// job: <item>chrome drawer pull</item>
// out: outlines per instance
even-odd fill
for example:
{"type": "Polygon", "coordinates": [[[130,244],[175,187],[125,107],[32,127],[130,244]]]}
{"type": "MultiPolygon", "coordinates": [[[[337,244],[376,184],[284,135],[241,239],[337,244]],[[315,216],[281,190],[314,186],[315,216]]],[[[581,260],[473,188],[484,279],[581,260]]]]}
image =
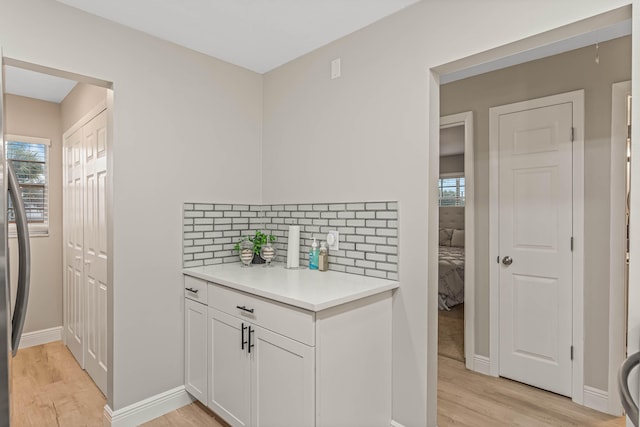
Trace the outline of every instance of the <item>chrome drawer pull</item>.
{"type": "Polygon", "coordinates": [[[197,294],[199,291],[199,289],[187,288],[185,288],[186,290],[195,294],[197,294]]]}
{"type": "Polygon", "coordinates": [[[254,309],[252,308],[246,308],[246,306],[242,305],[244,306],[237,306],[235,307],[246,312],[253,313],[254,313],[254,309]]]}

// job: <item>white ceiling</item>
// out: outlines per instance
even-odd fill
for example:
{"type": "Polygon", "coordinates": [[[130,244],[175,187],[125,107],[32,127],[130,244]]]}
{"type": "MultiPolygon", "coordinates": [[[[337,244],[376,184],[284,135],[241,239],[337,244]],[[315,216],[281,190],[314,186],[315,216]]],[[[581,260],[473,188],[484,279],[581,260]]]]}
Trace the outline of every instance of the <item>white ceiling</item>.
{"type": "Polygon", "coordinates": [[[5,93],[39,99],[51,102],[60,103],[78,82],[50,75],[11,66],[5,66],[4,70],[5,86],[5,93]]]}
{"type": "MultiPolygon", "coordinates": [[[[355,31],[421,0],[56,0],[68,5],[252,70],[263,73],[355,31]]],[[[506,58],[455,72],[442,74],[440,84],[446,83],[501,68],[608,40],[632,33],[629,20],[541,48],[515,54],[506,58]]],[[[73,81],[12,67],[6,67],[5,92],[59,103],[75,85],[73,81]]]]}
{"type": "Polygon", "coordinates": [[[420,0],[161,0],[57,0],[60,2],[155,36],[260,73],[264,73],[307,53],[353,32],[415,3],[420,0]]]}

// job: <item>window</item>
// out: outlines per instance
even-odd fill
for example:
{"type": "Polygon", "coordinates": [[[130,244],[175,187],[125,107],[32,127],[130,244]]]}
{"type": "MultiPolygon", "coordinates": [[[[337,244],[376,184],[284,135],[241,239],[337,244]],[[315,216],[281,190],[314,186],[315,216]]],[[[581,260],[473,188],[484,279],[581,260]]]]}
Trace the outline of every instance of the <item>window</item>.
{"type": "MultiPolygon", "coordinates": [[[[17,177],[25,207],[25,212],[29,226],[30,234],[47,234],[49,218],[48,189],[49,184],[48,169],[48,151],[50,143],[50,139],[6,135],[6,158],[12,164],[17,177]]],[[[10,234],[15,233],[15,212],[11,201],[9,198],[7,211],[10,227],[10,234]]]]}
{"type": "Polygon", "coordinates": [[[455,177],[441,177],[439,180],[439,206],[465,206],[465,178],[462,176],[457,176],[455,177]]]}

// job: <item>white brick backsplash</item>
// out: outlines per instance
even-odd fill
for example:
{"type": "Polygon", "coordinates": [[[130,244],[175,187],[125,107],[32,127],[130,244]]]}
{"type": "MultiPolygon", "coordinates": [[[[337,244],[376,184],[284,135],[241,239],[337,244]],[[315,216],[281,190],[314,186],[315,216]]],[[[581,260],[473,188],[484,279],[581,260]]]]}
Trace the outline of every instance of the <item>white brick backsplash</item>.
{"type": "Polygon", "coordinates": [[[338,212],[338,218],[341,219],[351,219],[355,218],[355,212],[343,211],[342,212],[338,212]]]}
{"type": "Polygon", "coordinates": [[[357,244],[356,246],[356,250],[364,252],[375,252],[376,248],[375,245],[365,244],[357,244]]]}
{"type": "Polygon", "coordinates": [[[189,218],[204,217],[204,213],[200,211],[185,211],[184,214],[185,218],[189,218]]]}
{"type": "Polygon", "coordinates": [[[372,253],[367,253],[366,255],[366,259],[370,261],[387,261],[387,256],[386,254],[372,253]]]}
{"type": "Polygon", "coordinates": [[[385,210],[388,208],[387,207],[386,203],[366,203],[365,208],[367,210],[385,210]]]}
{"type": "Polygon", "coordinates": [[[376,218],[381,219],[397,219],[397,211],[378,211],[380,212],[376,212],[376,218]]]}
{"type": "Polygon", "coordinates": [[[361,260],[357,260],[359,261],[356,261],[356,266],[364,268],[375,269],[376,267],[376,263],[374,262],[361,260]]]}
{"type": "Polygon", "coordinates": [[[350,203],[346,205],[346,209],[349,210],[356,211],[361,210],[359,211],[365,210],[365,204],[363,203],[350,203]]]}
{"type": "Polygon", "coordinates": [[[360,212],[356,212],[356,218],[363,219],[371,219],[375,218],[375,212],[362,211],[360,212]]]}
{"type": "MultiPolygon", "coordinates": [[[[213,205],[211,204],[195,204],[195,206],[191,209],[194,210],[208,211],[213,209],[213,205]]],[[[186,207],[185,208],[186,210],[186,207]]]]}
{"type": "Polygon", "coordinates": [[[365,272],[364,268],[352,267],[346,267],[346,271],[344,271],[348,273],[355,274],[364,275],[365,273],[365,272]]]}
{"type": "Polygon", "coordinates": [[[387,221],[385,220],[366,220],[366,226],[370,228],[386,228],[387,224],[387,221]]]}
{"type": "Polygon", "coordinates": [[[370,244],[387,244],[388,242],[387,238],[385,237],[370,236],[366,236],[365,241],[370,244]]]}
{"type": "Polygon", "coordinates": [[[183,208],[183,267],[228,263],[240,263],[239,257],[233,248],[242,236],[251,236],[258,230],[272,234],[278,238],[274,245],[278,252],[277,261],[282,262],[286,261],[286,252],[289,225],[301,225],[300,260],[302,266],[308,266],[308,253],[314,237],[321,241],[326,239],[326,233],[332,229],[340,232],[340,251],[329,251],[329,270],[397,280],[398,276],[397,235],[398,220],[397,202],[356,202],[351,203],[293,204],[265,205],[202,203],[184,203],[183,208]]]}

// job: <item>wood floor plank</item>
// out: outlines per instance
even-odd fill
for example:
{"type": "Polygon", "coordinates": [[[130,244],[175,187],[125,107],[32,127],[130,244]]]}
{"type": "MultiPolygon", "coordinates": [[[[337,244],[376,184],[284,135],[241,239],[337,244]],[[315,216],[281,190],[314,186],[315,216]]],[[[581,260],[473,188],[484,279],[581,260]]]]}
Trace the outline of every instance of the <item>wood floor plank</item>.
{"type": "Polygon", "coordinates": [[[229,427],[229,425],[215,415],[215,414],[198,402],[196,402],[178,409],[170,413],[142,425],[145,427],[172,427],[176,426],[187,427],[229,427]]]}
{"type": "Polygon", "coordinates": [[[501,378],[495,378],[466,370],[463,363],[447,357],[439,357],[438,408],[438,427],[451,426],[577,426],[602,427],[621,427],[625,425],[623,417],[613,417],[573,403],[570,399],[513,381],[501,378]]]}
{"type": "Polygon", "coordinates": [[[106,402],[105,398],[91,379],[80,367],[62,342],[55,342],[20,350],[12,362],[12,416],[15,427],[71,426],[75,427],[90,426],[102,426],[102,413],[106,402]]]}
{"type": "MultiPolygon", "coordinates": [[[[438,408],[438,427],[454,426],[458,427],[509,426],[523,427],[554,426],[625,427],[624,418],[611,416],[574,404],[570,399],[505,379],[490,377],[466,370],[463,363],[447,357],[439,357],[438,408]]],[[[12,402],[14,409],[14,423],[16,427],[30,427],[59,426],[63,427],[102,426],[102,416],[105,399],[88,375],[82,370],[66,347],[61,342],[57,342],[21,350],[13,361],[13,379],[12,402]]],[[[224,422],[199,403],[193,403],[146,423],[143,427],[228,427],[224,422]]]]}

